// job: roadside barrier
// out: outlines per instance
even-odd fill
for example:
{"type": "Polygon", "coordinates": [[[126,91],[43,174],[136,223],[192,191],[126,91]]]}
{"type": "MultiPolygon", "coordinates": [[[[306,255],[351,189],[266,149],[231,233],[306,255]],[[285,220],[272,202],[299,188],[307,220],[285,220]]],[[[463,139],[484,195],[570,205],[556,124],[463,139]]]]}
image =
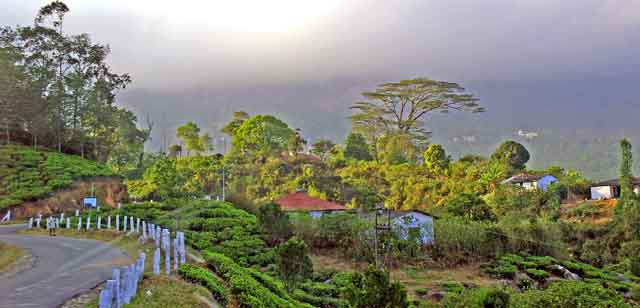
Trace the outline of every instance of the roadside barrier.
{"type": "MultiPolygon", "coordinates": [[[[177,272],[179,265],[186,263],[186,257],[184,233],[179,231],[174,232],[175,236],[172,240],[170,230],[134,217],[123,216],[122,223],[119,215],[115,215],[115,229],[111,228],[112,216],[106,216],[106,226],[103,225],[104,219],[100,216],[94,217],[96,222],[94,227],[90,214],[83,223],[83,218],[76,211],[75,224],[78,232],[92,230],[113,230],[117,232],[125,232],[126,236],[138,235],[139,242],[143,243],[152,240],[156,247],[153,257],[153,275],[160,275],[164,266],[164,274],[169,275],[173,272],[177,272]]],[[[138,283],[143,279],[146,255],[142,252],[135,263],[121,268],[114,268],[112,278],[106,281],[105,288],[100,292],[99,308],[120,308],[122,304],[128,304],[136,294],[138,283]]],[[[69,230],[73,222],[71,217],[65,218],[63,213],[58,217],[51,216],[46,218],[44,226],[47,230],[60,228],[62,223],[69,230]]],[[[27,229],[41,228],[42,215],[31,217],[27,223],[27,229]]]]}

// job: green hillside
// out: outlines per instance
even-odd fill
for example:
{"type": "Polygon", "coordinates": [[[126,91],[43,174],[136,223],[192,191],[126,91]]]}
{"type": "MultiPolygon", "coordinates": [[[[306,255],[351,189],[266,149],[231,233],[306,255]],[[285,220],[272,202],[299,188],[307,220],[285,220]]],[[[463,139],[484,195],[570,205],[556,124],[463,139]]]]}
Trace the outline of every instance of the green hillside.
{"type": "Polygon", "coordinates": [[[83,159],[77,156],[37,150],[31,148],[19,146],[1,146],[0,151],[0,209],[4,208],[41,197],[57,189],[70,186],[74,181],[84,178],[98,176],[112,176],[116,175],[110,168],[92,161],[83,159]]]}

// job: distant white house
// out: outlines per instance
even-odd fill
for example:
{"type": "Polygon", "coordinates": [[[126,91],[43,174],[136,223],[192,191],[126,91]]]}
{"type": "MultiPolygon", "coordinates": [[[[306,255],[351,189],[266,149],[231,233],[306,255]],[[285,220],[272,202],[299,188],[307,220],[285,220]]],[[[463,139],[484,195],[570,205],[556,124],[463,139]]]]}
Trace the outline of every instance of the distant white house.
{"type": "Polygon", "coordinates": [[[409,211],[395,211],[391,212],[391,223],[399,238],[403,239],[407,239],[412,232],[417,232],[414,234],[419,234],[420,241],[424,245],[433,244],[435,241],[434,226],[433,221],[434,217],[429,214],[415,210],[409,211]]]}
{"type": "Polygon", "coordinates": [[[527,173],[520,173],[509,178],[501,182],[503,184],[511,184],[520,186],[526,189],[539,189],[543,191],[547,190],[549,185],[553,183],[558,181],[558,179],[551,175],[535,175],[527,173]]]}
{"type": "MultiPolygon", "coordinates": [[[[590,194],[592,200],[599,200],[614,199],[620,197],[620,184],[619,179],[613,179],[596,183],[590,186],[590,194]]],[[[632,180],[633,189],[635,193],[640,193],[640,178],[635,176],[632,180]]]]}

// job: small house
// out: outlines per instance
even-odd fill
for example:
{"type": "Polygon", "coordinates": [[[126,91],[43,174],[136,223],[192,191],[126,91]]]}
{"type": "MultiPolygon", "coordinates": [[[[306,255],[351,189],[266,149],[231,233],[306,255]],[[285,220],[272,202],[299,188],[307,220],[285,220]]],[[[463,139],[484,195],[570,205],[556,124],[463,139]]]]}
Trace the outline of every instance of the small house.
{"type": "MultiPolygon", "coordinates": [[[[597,200],[614,199],[620,197],[620,183],[619,179],[613,179],[596,183],[590,186],[590,194],[592,200],[597,200]]],[[[631,182],[632,182],[634,192],[639,193],[640,191],[640,177],[633,177],[631,182]]]]}
{"type": "Polygon", "coordinates": [[[502,184],[510,184],[517,185],[530,190],[535,189],[539,189],[543,191],[547,190],[550,184],[558,181],[558,179],[551,175],[537,175],[526,173],[520,173],[509,178],[503,181],[502,180],[502,184]]]}
{"type": "Polygon", "coordinates": [[[435,239],[433,219],[435,218],[427,213],[416,210],[412,210],[408,211],[393,211],[390,213],[392,226],[396,231],[400,239],[408,239],[412,232],[417,232],[413,235],[418,235],[422,244],[426,245],[434,243],[435,239]]]}
{"type": "Polygon", "coordinates": [[[337,203],[310,196],[305,192],[301,191],[299,191],[282,196],[274,202],[279,205],[282,210],[286,212],[306,212],[312,217],[316,218],[325,214],[348,210],[345,206],[337,203]]]}

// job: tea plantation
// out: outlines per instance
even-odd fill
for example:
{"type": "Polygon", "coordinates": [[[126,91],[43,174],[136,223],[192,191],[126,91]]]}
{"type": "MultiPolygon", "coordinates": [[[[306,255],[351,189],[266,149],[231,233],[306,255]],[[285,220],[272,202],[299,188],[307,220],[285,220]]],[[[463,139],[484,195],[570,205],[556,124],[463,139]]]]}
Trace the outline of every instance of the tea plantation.
{"type": "Polygon", "coordinates": [[[68,187],[75,181],[84,178],[99,176],[115,176],[116,174],[108,167],[89,160],[85,160],[77,156],[69,155],[53,152],[41,151],[26,147],[18,146],[2,146],[0,150],[0,209],[19,204],[23,202],[40,198],[57,189],[68,187]]]}

